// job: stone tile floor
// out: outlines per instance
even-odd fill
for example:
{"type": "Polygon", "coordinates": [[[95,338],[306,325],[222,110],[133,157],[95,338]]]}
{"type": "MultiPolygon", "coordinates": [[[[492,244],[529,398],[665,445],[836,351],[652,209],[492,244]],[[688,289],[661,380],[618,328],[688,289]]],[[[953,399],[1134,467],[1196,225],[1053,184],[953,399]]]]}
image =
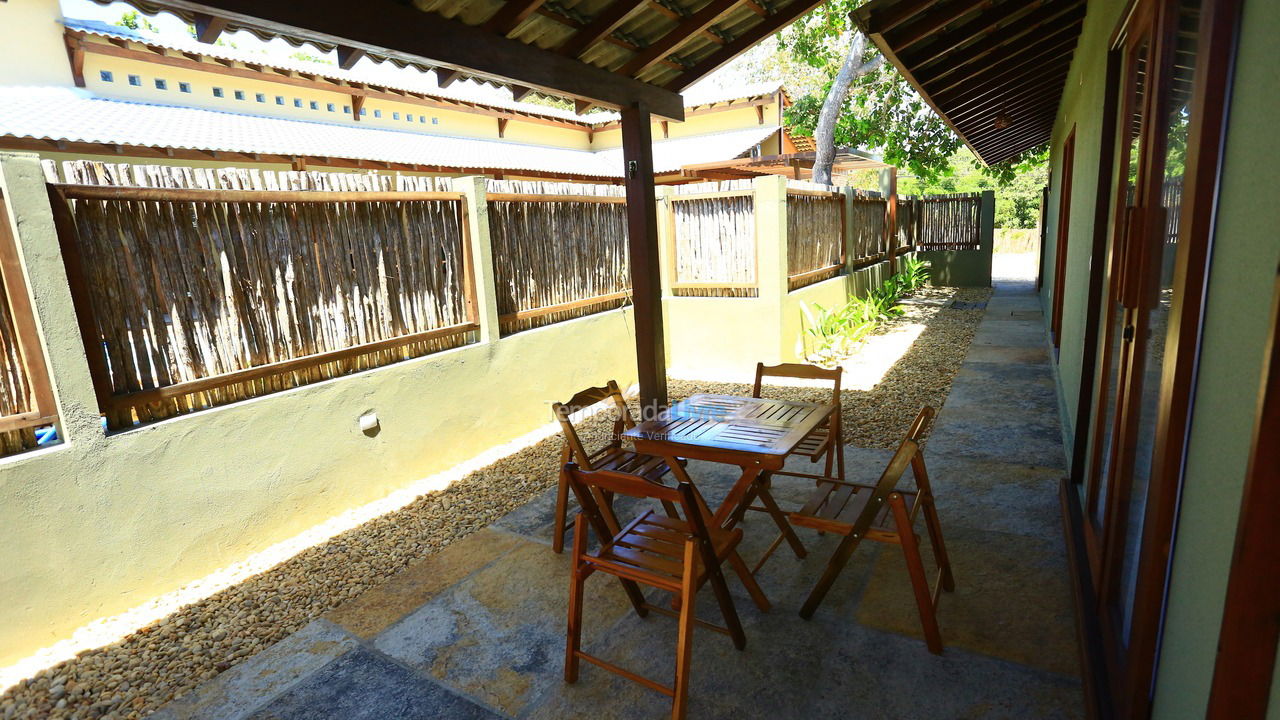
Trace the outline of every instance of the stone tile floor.
{"type": "MultiPolygon", "coordinates": [[[[936,657],[925,650],[902,557],[895,547],[863,544],[812,621],[801,620],[797,612],[837,540],[801,531],[810,555],[801,561],[782,547],[757,576],[776,607],[768,614],[758,611],[734,578],[729,582],[748,637],[747,650],[738,653],[722,634],[695,633],[691,716],[699,718],[783,717],[920,718],[1076,718],[1082,716],[1074,627],[1055,487],[1065,469],[1053,382],[1037,297],[1030,285],[999,285],[925,449],[958,588],[941,600],[940,622],[947,651],[936,657]]],[[[569,559],[549,551],[553,495],[549,493],[340,607],[259,655],[163,707],[153,718],[285,719],[302,718],[656,718],[669,713],[668,698],[585,663],[577,685],[561,681],[569,559]]],[[[662,616],[635,618],[615,580],[598,574],[587,583],[584,649],[666,683],[674,669],[675,622],[662,616]]],[[[713,504],[736,478],[736,469],[693,463],[690,472],[713,504]]],[[[891,452],[846,447],[850,474],[870,481],[879,475],[891,452]]],[[[768,520],[757,516],[744,524],[743,555],[751,562],[774,537],[768,520]]],[[[809,487],[805,480],[777,480],[775,493],[784,504],[800,502],[809,487]]],[[[703,617],[719,621],[708,591],[698,606],[703,617]]]]}

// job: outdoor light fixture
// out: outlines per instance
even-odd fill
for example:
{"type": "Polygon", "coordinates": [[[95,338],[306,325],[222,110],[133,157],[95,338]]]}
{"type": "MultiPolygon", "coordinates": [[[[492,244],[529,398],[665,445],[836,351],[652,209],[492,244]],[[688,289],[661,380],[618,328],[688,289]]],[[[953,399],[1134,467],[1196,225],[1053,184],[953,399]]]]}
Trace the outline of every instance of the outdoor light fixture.
{"type": "Polygon", "coordinates": [[[994,120],[994,126],[996,130],[1005,130],[1013,124],[1013,120],[1003,108],[997,114],[994,120]]]}

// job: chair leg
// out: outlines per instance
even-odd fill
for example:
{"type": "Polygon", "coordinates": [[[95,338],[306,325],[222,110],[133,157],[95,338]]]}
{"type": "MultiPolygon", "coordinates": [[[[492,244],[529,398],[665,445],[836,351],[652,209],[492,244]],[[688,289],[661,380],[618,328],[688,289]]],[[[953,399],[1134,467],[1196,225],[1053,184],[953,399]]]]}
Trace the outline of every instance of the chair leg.
{"type": "Polygon", "coordinates": [[[573,564],[570,589],[564,674],[566,683],[573,683],[577,680],[580,660],[579,653],[581,642],[581,630],[583,595],[585,580],[581,559],[586,549],[586,539],[585,519],[580,513],[575,520],[574,531],[573,555],[572,560],[573,564]]]}
{"type": "Polygon", "coordinates": [[[955,584],[952,569],[945,546],[938,516],[932,497],[925,499],[920,499],[916,501],[925,503],[923,509],[926,527],[928,531],[936,562],[941,572],[941,579],[942,589],[947,592],[954,592],[955,584]]]}
{"type": "Polygon", "coordinates": [[[893,492],[888,499],[895,518],[899,540],[903,549],[909,574],[920,615],[927,646],[932,654],[942,654],[943,645],[932,596],[917,542],[902,496],[893,492]]]}
{"type": "Polygon", "coordinates": [[[567,521],[567,502],[569,489],[567,479],[562,472],[560,476],[557,492],[555,512],[555,525],[552,540],[552,551],[558,554],[563,552],[564,540],[567,521]]]}
{"type": "Polygon", "coordinates": [[[685,575],[682,582],[681,603],[678,626],[678,635],[672,713],[673,720],[683,720],[687,716],[687,712],[690,666],[692,655],[692,643],[695,625],[695,600],[697,572],[697,541],[690,539],[685,543],[684,566],[685,575]]]}
{"type": "Polygon", "coordinates": [[[941,572],[941,583],[943,591],[952,592],[955,586],[952,570],[945,547],[939,520],[923,455],[918,452],[912,461],[912,467],[916,477],[918,494],[917,502],[923,503],[922,510],[937,564],[941,572]]]}
{"type": "Polygon", "coordinates": [[[772,607],[770,602],[754,578],[753,573],[749,570],[740,555],[735,550],[728,556],[728,561],[741,581],[756,605],[761,611],[768,612],[772,607]]]}
{"type": "Polygon", "coordinates": [[[841,541],[825,568],[822,576],[811,591],[800,612],[800,616],[805,619],[810,619],[841,572],[861,540],[853,535],[846,535],[841,541]]]}

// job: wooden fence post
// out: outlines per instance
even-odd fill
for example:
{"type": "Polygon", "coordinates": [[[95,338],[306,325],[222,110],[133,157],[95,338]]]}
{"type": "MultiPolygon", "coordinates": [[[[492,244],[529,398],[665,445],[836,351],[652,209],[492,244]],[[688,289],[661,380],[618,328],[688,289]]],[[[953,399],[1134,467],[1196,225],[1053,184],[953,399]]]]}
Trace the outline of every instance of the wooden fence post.
{"type": "Polygon", "coordinates": [[[495,342],[500,336],[499,319],[494,274],[491,239],[489,230],[486,177],[470,176],[453,179],[452,186],[455,191],[464,194],[464,224],[467,260],[469,265],[469,278],[464,279],[464,285],[471,282],[469,295],[474,301],[474,315],[469,319],[480,324],[479,343],[495,342]]]}

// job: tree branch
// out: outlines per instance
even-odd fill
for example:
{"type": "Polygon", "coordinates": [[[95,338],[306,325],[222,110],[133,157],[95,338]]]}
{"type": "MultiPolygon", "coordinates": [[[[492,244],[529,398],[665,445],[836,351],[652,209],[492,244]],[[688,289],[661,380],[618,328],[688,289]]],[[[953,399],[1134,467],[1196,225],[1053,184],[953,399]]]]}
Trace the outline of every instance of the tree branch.
{"type": "Polygon", "coordinates": [[[813,182],[831,185],[835,146],[835,131],[850,88],[856,80],[876,70],[883,63],[884,57],[878,54],[875,58],[862,63],[867,41],[863,33],[854,31],[849,50],[823,103],[815,130],[815,157],[813,169],[813,182]]]}

